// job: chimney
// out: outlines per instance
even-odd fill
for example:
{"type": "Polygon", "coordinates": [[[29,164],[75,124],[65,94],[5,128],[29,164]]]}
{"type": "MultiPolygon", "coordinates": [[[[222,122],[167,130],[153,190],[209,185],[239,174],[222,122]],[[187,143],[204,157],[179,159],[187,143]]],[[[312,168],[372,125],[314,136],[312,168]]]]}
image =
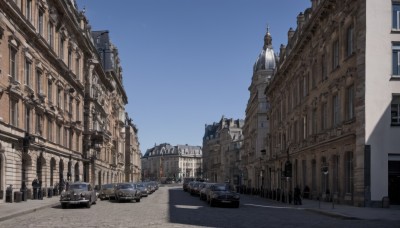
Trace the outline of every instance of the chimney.
{"type": "Polygon", "coordinates": [[[290,41],[293,36],[295,31],[294,32],[293,28],[290,28],[288,32],[288,41],[290,41]]]}

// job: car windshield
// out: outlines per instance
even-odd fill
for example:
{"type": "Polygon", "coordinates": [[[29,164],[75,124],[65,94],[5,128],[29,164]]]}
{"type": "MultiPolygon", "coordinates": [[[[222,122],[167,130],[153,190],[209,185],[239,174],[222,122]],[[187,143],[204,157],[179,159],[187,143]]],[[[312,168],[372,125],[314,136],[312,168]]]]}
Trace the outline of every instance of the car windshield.
{"type": "Polygon", "coordinates": [[[118,189],[130,189],[134,188],[134,185],[130,184],[120,184],[122,185],[118,185],[118,189]]]}
{"type": "Polygon", "coordinates": [[[113,184],[105,184],[107,185],[103,185],[102,188],[105,189],[112,189],[113,188],[113,184]]]}
{"type": "Polygon", "coordinates": [[[144,187],[144,185],[142,184],[137,184],[137,187],[144,187]]]}
{"type": "Polygon", "coordinates": [[[226,185],[215,185],[213,189],[215,191],[227,191],[228,189],[226,185]]]}
{"type": "Polygon", "coordinates": [[[88,185],[84,184],[73,184],[69,186],[69,189],[72,190],[80,189],[82,190],[86,190],[88,189],[88,185]]]}

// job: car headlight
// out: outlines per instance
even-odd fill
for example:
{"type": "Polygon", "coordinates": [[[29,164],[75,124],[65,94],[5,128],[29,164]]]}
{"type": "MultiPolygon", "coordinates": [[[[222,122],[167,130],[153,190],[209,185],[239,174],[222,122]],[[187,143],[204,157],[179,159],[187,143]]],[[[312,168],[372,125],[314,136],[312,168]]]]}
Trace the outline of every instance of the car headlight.
{"type": "Polygon", "coordinates": [[[240,196],[238,195],[234,195],[235,200],[236,199],[240,199],[240,196]]]}

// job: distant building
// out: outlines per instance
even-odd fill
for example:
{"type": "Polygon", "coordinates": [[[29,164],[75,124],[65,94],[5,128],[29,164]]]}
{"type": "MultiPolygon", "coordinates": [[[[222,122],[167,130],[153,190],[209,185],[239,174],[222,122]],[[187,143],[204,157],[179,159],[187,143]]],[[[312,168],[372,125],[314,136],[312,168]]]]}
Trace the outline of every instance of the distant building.
{"type": "Polygon", "coordinates": [[[168,178],[178,180],[187,177],[202,177],[203,175],[202,167],[203,163],[202,154],[202,149],[200,146],[180,145],[173,146],[167,143],[162,143],[164,144],[156,145],[152,148],[148,149],[141,159],[142,165],[142,180],[161,180],[161,178],[168,178]]]}
{"type": "Polygon", "coordinates": [[[242,184],[243,170],[240,169],[241,153],[243,141],[242,128],[244,124],[244,121],[239,119],[235,120],[222,117],[220,121],[211,125],[205,125],[205,133],[203,139],[203,156],[204,178],[214,182],[223,182],[228,181],[236,185],[242,184]]]}

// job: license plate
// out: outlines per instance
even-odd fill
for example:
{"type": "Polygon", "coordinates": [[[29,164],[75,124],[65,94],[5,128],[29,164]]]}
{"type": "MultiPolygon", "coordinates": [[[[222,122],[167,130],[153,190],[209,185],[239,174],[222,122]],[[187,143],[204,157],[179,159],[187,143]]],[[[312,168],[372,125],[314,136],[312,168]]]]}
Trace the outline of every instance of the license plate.
{"type": "Polygon", "coordinates": [[[223,203],[230,203],[230,201],[222,200],[224,201],[220,201],[223,203]]]}

